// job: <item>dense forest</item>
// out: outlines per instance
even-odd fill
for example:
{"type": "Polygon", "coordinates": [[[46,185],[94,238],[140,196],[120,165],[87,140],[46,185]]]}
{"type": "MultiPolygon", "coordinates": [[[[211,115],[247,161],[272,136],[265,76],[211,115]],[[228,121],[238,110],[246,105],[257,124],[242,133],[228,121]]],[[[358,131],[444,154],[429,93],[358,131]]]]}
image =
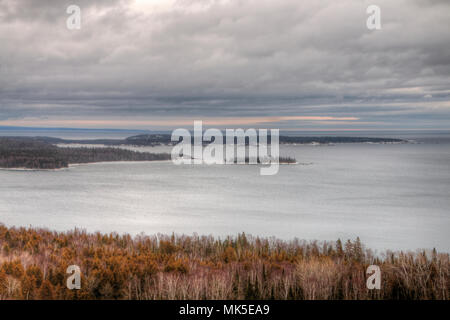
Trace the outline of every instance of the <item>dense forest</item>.
{"type": "Polygon", "coordinates": [[[59,152],[58,148],[48,143],[31,139],[21,138],[0,138],[0,168],[28,168],[32,169],[36,168],[43,169],[53,169],[67,167],[69,163],[68,159],[64,158],[59,152]]]}
{"type": "Polygon", "coordinates": [[[78,148],[58,148],[58,153],[70,163],[85,163],[117,161],[147,161],[170,160],[172,155],[165,153],[159,153],[159,154],[143,152],[139,152],[117,148],[107,147],[109,148],[88,148],[84,147],[78,148]]]}
{"type": "Polygon", "coordinates": [[[17,168],[40,169],[55,169],[67,167],[69,164],[78,163],[88,163],[110,161],[144,161],[167,160],[171,159],[170,154],[159,154],[138,152],[111,147],[103,148],[90,148],[85,147],[75,148],[61,148],[53,145],[39,138],[0,138],[0,168],[17,168]]]}
{"type": "Polygon", "coordinates": [[[80,230],[65,232],[54,232],[44,229],[22,228],[9,228],[0,224],[0,299],[441,299],[448,300],[450,291],[449,282],[450,266],[448,253],[418,251],[414,253],[390,252],[375,256],[371,250],[365,249],[359,240],[342,242],[338,240],[334,243],[326,242],[284,241],[273,238],[260,238],[241,234],[223,239],[218,239],[211,236],[194,236],[163,235],[147,236],[142,234],[135,237],[129,235],[90,233],[80,230]],[[368,290],[366,286],[366,268],[373,263],[381,268],[381,290],[368,290]],[[82,274],[80,290],[69,290],[66,286],[67,275],[66,270],[69,265],[79,265],[82,274]]]}

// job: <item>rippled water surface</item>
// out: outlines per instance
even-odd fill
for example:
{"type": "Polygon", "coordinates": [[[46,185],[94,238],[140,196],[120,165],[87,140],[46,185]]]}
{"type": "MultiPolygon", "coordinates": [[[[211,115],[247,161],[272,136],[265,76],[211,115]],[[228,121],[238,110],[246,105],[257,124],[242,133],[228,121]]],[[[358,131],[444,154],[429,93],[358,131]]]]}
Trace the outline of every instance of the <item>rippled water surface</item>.
{"type": "Polygon", "coordinates": [[[367,246],[376,249],[410,249],[435,247],[450,252],[450,144],[423,143],[425,144],[377,145],[364,144],[325,146],[283,146],[280,154],[294,156],[298,161],[307,165],[283,165],[276,176],[259,176],[259,167],[246,165],[208,166],[176,166],[169,162],[123,163],[103,163],[77,166],[57,171],[12,171],[0,170],[0,222],[10,226],[39,226],[63,231],[77,226],[92,231],[139,233],[171,233],[232,235],[243,231],[254,235],[275,236],[285,239],[296,237],[303,239],[334,240],[359,237],[367,246]]]}

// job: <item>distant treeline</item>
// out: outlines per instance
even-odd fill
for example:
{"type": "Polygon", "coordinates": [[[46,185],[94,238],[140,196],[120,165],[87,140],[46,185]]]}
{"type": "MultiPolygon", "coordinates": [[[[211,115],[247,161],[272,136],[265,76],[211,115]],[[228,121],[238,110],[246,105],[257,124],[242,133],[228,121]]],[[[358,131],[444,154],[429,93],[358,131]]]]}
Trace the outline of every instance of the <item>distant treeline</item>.
{"type": "Polygon", "coordinates": [[[146,161],[169,160],[171,159],[171,155],[166,153],[161,153],[157,154],[153,153],[139,152],[117,148],[88,148],[84,147],[78,148],[73,148],[58,148],[58,154],[67,159],[69,163],[86,163],[101,162],[124,161],[146,161]]]}
{"type": "Polygon", "coordinates": [[[88,148],[84,147],[78,148],[60,148],[50,144],[47,140],[40,138],[0,138],[0,168],[53,169],[68,167],[69,164],[80,163],[87,163],[113,161],[144,161],[167,160],[171,159],[170,154],[158,154],[138,152],[111,147],[105,148],[88,148]]]}
{"type": "Polygon", "coordinates": [[[340,143],[405,143],[406,141],[401,139],[389,138],[383,138],[371,137],[373,138],[365,137],[334,137],[330,136],[316,137],[306,137],[284,136],[280,136],[280,143],[285,144],[306,144],[317,143],[321,144],[340,143]]]}
{"type": "MultiPolygon", "coordinates": [[[[306,144],[317,143],[321,144],[340,143],[402,143],[406,142],[405,140],[390,138],[380,138],[358,137],[312,137],[290,136],[279,136],[279,144],[306,144]]],[[[171,142],[171,135],[165,134],[144,134],[127,138],[122,141],[122,144],[131,145],[149,146],[163,144],[173,144],[178,142],[171,142]]],[[[271,137],[269,134],[267,138],[267,143],[271,144],[271,137]]],[[[245,143],[249,145],[249,138],[245,137],[245,143]]],[[[237,139],[235,136],[234,142],[236,145],[237,139]]],[[[210,142],[204,142],[204,144],[208,144],[210,142]]],[[[194,138],[192,136],[192,144],[194,138]]],[[[259,137],[257,137],[258,143],[259,141],[259,137]]]]}
{"type": "MultiPolygon", "coordinates": [[[[173,145],[179,142],[171,141],[171,134],[143,134],[122,139],[108,139],[70,140],[48,137],[40,137],[32,138],[37,141],[54,144],[62,143],[69,144],[102,144],[112,146],[125,145],[144,146],[173,145]]],[[[365,137],[342,137],[326,136],[312,137],[290,136],[279,136],[279,144],[309,144],[316,143],[320,144],[343,143],[405,143],[406,141],[401,139],[389,138],[365,137]]],[[[268,143],[271,143],[271,138],[269,134],[268,139],[268,143]]],[[[249,142],[247,137],[245,141],[247,145],[249,142]]],[[[233,142],[237,143],[237,138],[235,138],[233,142]]],[[[208,142],[204,142],[204,144],[208,144],[208,142]]]]}
{"type": "Polygon", "coordinates": [[[435,250],[427,252],[386,252],[380,256],[365,248],[359,240],[328,242],[284,241],[273,238],[252,237],[245,234],[221,239],[210,236],[144,235],[133,237],[129,235],[90,233],[78,230],[60,233],[43,229],[21,228],[9,228],[0,224],[0,299],[235,299],[338,299],[437,299],[448,300],[450,291],[449,282],[450,266],[448,253],[439,253],[435,250]],[[65,284],[69,276],[66,272],[69,265],[78,265],[81,270],[81,290],[69,290],[65,284]],[[381,271],[381,289],[369,290],[366,285],[367,276],[366,271],[369,265],[378,265],[381,271]]]}

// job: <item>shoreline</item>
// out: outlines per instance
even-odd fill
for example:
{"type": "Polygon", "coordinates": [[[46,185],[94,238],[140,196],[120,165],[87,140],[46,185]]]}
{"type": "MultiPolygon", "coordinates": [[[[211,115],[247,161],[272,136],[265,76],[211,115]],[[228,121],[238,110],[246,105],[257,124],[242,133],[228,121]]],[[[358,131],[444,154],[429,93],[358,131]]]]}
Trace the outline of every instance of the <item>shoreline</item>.
{"type": "Polygon", "coordinates": [[[21,172],[38,171],[62,171],[70,169],[71,167],[75,167],[79,166],[88,165],[102,164],[117,163],[123,164],[128,163],[143,163],[143,162],[147,163],[160,162],[158,163],[168,162],[172,160],[146,160],[144,161],[103,161],[97,162],[77,163],[73,163],[68,165],[68,167],[58,168],[53,169],[29,168],[22,167],[12,168],[4,168],[0,167],[0,170],[5,171],[17,171],[21,172]]]}
{"type": "Polygon", "coordinates": [[[130,164],[145,163],[162,163],[171,161],[173,160],[153,160],[133,161],[127,161],[122,160],[118,161],[103,161],[95,162],[77,163],[73,163],[69,164],[68,168],[86,165],[107,164],[114,163],[121,164],[132,163],[130,164]]]}
{"type": "Polygon", "coordinates": [[[70,169],[68,168],[70,167],[57,168],[53,169],[49,169],[31,168],[20,167],[14,168],[6,168],[0,167],[0,171],[13,171],[22,172],[41,171],[49,171],[47,172],[56,171],[62,171],[70,169]]]}
{"type": "MultiPolygon", "coordinates": [[[[148,163],[161,163],[172,162],[172,160],[146,160],[144,161],[102,161],[98,162],[78,163],[73,163],[68,165],[68,167],[59,168],[51,169],[29,168],[22,167],[12,168],[4,168],[0,167],[0,171],[16,171],[20,172],[41,171],[62,171],[67,170],[73,167],[85,166],[89,165],[108,164],[114,163],[117,164],[124,164],[131,163],[129,164],[148,163]]],[[[258,163],[254,164],[248,163],[227,163],[223,163],[213,164],[211,165],[244,165],[263,166],[272,165],[269,163],[262,163],[264,164],[258,163]]],[[[301,166],[313,165],[313,163],[303,163],[299,162],[289,163],[285,163],[273,163],[280,165],[303,165],[301,166]]],[[[209,165],[205,163],[199,165],[209,165]]]]}

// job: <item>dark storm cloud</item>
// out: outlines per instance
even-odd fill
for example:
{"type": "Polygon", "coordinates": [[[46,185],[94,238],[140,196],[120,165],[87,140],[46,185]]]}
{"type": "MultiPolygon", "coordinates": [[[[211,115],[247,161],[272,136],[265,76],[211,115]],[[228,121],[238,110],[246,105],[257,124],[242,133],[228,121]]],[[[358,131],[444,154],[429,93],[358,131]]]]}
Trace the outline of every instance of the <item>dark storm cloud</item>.
{"type": "Polygon", "coordinates": [[[361,121],[379,123],[393,121],[400,127],[421,125],[421,119],[428,124],[430,119],[439,127],[448,127],[450,110],[450,12],[447,1],[376,1],[381,8],[382,30],[372,31],[366,29],[366,7],[373,2],[353,0],[334,1],[262,0],[229,1],[195,0],[112,1],[74,0],[68,1],[0,0],[0,121],[25,118],[53,118],[146,117],[221,116],[226,117],[298,115],[348,116],[359,117],[361,121]],[[69,4],[77,4],[83,12],[81,30],[66,29],[66,9],[69,4]]]}

